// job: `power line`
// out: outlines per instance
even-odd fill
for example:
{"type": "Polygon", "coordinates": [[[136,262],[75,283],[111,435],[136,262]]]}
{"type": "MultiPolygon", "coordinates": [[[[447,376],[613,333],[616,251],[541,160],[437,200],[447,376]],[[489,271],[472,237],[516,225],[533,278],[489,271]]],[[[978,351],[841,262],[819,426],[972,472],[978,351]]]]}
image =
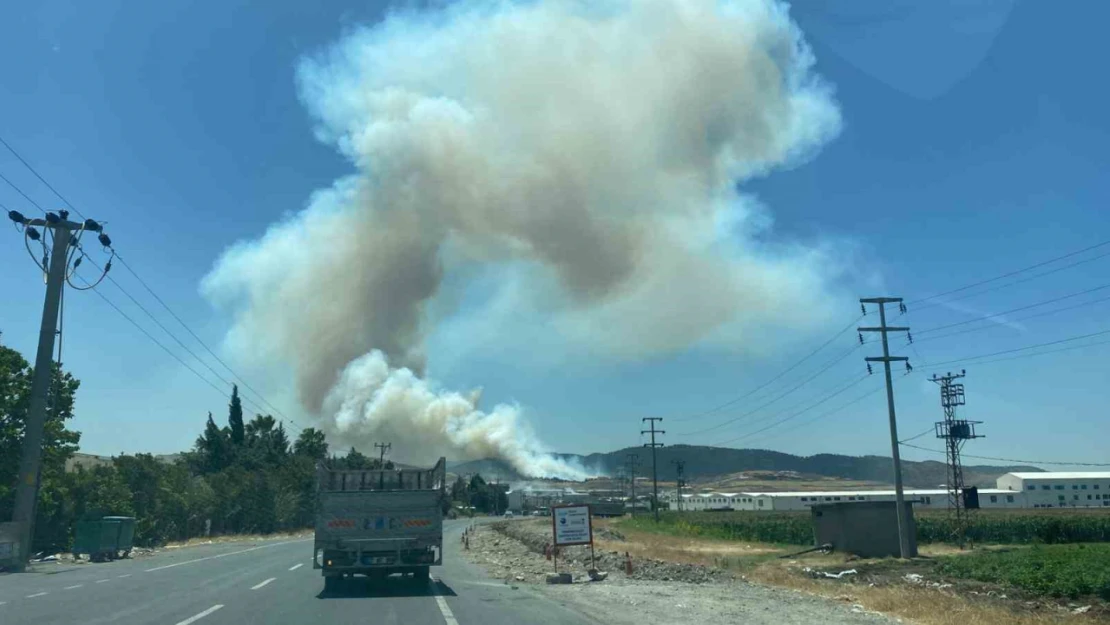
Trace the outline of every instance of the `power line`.
{"type": "Polygon", "coordinates": [[[695,431],[677,434],[677,436],[687,437],[715,430],[738,421],[754,414],[786,397],[818,377],[843,360],[854,353],[859,347],[859,345],[855,345],[838,357],[828,363],[822,368],[808,378],[770,400],[753,409],[738,416],[715,425],[695,431]]]}
{"type": "Polygon", "coordinates": [[[0,143],[20,161],[26,168],[71,209],[79,215],[82,219],[86,219],[84,215],[63,196],[46,180],[9,144],[0,135],[0,143]]]}
{"type": "Polygon", "coordinates": [[[2,180],[34,206],[46,215],[47,212],[45,209],[29,196],[19,187],[0,172],[0,180],[2,180]]]}
{"type": "MultiPolygon", "coordinates": [[[[1093,305],[1110,301],[1110,297],[1105,297],[1097,299],[1047,311],[1017,317],[1009,320],[1011,322],[1023,321],[1036,318],[1048,316],[1093,305]]],[[[928,341],[941,339],[973,332],[981,331],[998,327],[995,325],[988,325],[979,327],[969,328],[952,332],[929,336],[919,340],[924,341],[928,341]]]]}
{"type": "Polygon", "coordinates": [[[797,417],[841,394],[868,378],[870,374],[863,374],[853,381],[836,391],[827,395],[818,401],[804,409],[772,423],[760,429],[717,444],[721,446],[730,444],[743,439],[751,437],[768,430],[797,417]]]}
{"type": "Polygon", "coordinates": [[[1077,297],[1110,288],[1110,284],[1105,284],[1096,287],[1054,298],[996,313],[968,320],[927,328],[916,333],[919,335],[960,326],[981,321],[993,319],[1005,315],[1026,310],[1077,297]]]}
{"type": "MultiPolygon", "coordinates": [[[[966,454],[961,454],[965,457],[987,460],[1018,463],[1022,464],[1039,465],[1081,466],[1094,467],[1110,467],[1110,463],[1097,463],[1029,460],[983,456],[966,454]]],[[[946,451],[932,449],[909,444],[902,442],[903,446],[939,454],[946,455],[946,451]]]]}
{"type": "Polygon", "coordinates": [[[1044,261],[1016,270],[1009,272],[984,280],[930,296],[907,302],[907,306],[964,291],[1023,273],[1027,271],[1051,264],[1055,262],[1079,255],[1089,251],[1110,245],[1110,239],[1085,248],[1044,261]]]}
{"type": "Polygon", "coordinates": [[[681,418],[674,419],[675,422],[684,422],[712,414],[737,403],[765,388],[799,366],[818,353],[854,326],[863,315],[855,318],[842,329],[805,356],[778,374],[760,385],[744,394],[708,410],[681,418]]]}
{"type": "Polygon", "coordinates": [[[256,390],[237,373],[208,346],[166,303],[132,268],[123,257],[117,254],[116,256],[124,267],[146,290],[201,346],[241,384],[255,395],[274,412],[283,418],[287,418],[281,411],[268,401],[266,397],[256,390]]]}
{"type": "Polygon", "coordinates": [[[1110,330],[1104,330],[1096,332],[1062,339],[1053,341],[985,354],[946,361],[931,364],[930,366],[934,367],[965,362],[985,358],[1024,351],[1040,347],[1044,347],[1103,335],[1110,334],[1110,330]]]}

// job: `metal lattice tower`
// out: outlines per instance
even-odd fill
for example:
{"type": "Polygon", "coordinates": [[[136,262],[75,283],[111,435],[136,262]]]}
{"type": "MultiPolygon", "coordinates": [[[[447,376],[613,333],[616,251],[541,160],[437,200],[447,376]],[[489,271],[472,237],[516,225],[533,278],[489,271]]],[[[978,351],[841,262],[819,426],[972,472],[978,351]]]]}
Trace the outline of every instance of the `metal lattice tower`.
{"type": "Polygon", "coordinates": [[[676,482],[676,490],[677,494],[676,501],[676,508],[679,512],[683,510],[682,490],[686,485],[686,481],[684,475],[685,461],[676,459],[671,462],[676,468],[677,479],[676,482]]]}
{"type": "Polygon", "coordinates": [[[975,426],[983,422],[956,418],[956,408],[966,404],[964,385],[955,381],[964,377],[966,372],[962,371],[958,374],[947,373],[943,376],[934,375],[930,380],[940,385],[941,404],[945,415],[944,421],[935,422],[936,438],[944,439],[946,444],[947,484],[949,499],[949,512],[953,516],[957,541],[960,546],[964,546],[971,513],[964,498],[966,493],[960,452],[965,441],[981,437],[975,430],[975,426]]]}

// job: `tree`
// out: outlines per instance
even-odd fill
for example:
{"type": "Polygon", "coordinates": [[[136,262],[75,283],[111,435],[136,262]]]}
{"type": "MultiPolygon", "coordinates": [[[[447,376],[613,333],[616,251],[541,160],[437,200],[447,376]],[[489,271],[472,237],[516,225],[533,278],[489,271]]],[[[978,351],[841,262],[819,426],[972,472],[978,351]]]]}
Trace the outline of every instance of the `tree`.
{"type": "Polygon", "coordinates": [[[216,473],[228,467],[231,463],[230,434],[216,425],[211,413],[209,412],[204,432],[196,441],[192,458],[194,470],[202,474],[216,473]]]}
{"type": "Polygon", "coordinates": [[[366,456],[359,452],[356,448],[352,447],[346,456],[340,459],[336,466],[342,468],[351,470],[370,469],[375,468],[377,461],[366,456]]]}
{"type": "MultiPolygon", "coordinates": [[[[65,496],[62,490],[66,463],[78,449],[80,434],[67,429],[66,422],[73,417],[74,401],[80,382],[55,364],[53,368],[44,431],[39,497],[36,509],[36,528],[32,548],[36,550],[65,541],[65,535],[57,533],[65,530],[65,523],[59,521],[65,515],[65,496]]],[[[14,503],[14,486],[16,482],[30,396],[33,367],[17,352],[0,344],[0,519],[10,519],[14,503]]]]}
{"type": "Polygon", "coordinates": [[[293,446],[294,454],[307,457],[316,460],[323,459],[327,457],[328,446],[323,432],[314,428],[305,428],[299,435],[293,446]]]}
{"type": "Polygon", "coordinates": [[[237,385],[233,385],[233,391],[229,406],[229,416],[230,438],[231,443],[237,447],[243,446],[245,439],[245,433],[242,406],[238,391],[237,385]]]}

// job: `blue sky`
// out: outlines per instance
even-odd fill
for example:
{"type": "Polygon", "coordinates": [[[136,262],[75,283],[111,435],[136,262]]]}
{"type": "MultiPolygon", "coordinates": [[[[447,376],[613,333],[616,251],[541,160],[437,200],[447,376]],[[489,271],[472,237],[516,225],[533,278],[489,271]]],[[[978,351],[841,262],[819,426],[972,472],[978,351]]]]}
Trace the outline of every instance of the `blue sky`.
{"type": "MultiPolygon", "coordinates": [[[[801,6],[791,11],[817,55],[817,71],[835,86],[845,128],[811,162],[745,185],[770,210],[777,239],[836,239],[853,248],[856,267],[842,288],[860,296],[899,295],[913,301],[1108,240],[1110,180],[1105,176],[1110,88],[1101,79],[1099,38],[1110,8],[1089,2],[1081,20],[1046,3],[919,3],[906,1],[825,9],[801,6]]],[[[219,345],[229,322],[198,294],[198,285],[222,250],[237,240],[258,236],[270,223],[304,206],[311,194],[352,169],[334,150],[318,142],[295,87],[294,65],[353,27],[381,19],[381,3],[194,3],[170,0],[149,4],[43,2],[21,6],[0,27],[0,67],[9,89],[0,101],[0,134],[86,215],[105,221],[120,253],[211,346],[219,345]]],[[[553,449],[583,453],[639,444],[639,417],[663,415],[667,443],[723,443],[801,453],[890,454],[884,400],[880,392],[806,427],[794,427],[880,385],[878,375],[774,429],[744,437],[819,400],[865,370],[862,357],[877,352],[868,344],[801,389],[738,422],[694,435],[762,404],[759,393],[714,414],[678,422],[739,396],[788,366],[859,314],[849,305],[827,328],[765,356],[698,349],[629,364],[529,367],[499,353],[453,353],[454,338],[433,331],[428,344],[429,373],[446,388],[483,387],[490,401],[518,401],[543,440],[553,449]]],[[[191,446],[209,410],[223,416],[227,401],[174,361],[94,295],[69,292],[64,362],[83,382],[75,424],[89,453],[174,452],[191,446]]],[[[985,421],[986,438],[969,445],[966,453],[1026,459],[1105,462],[1105,345],[968,368],[966,417],[985,421]]],[[[913,348],[892,342],[923,374],[930,364],[1104,330],[1109,302],[930,342],[922,332],[913,348]]],[[[923,330],[1102,286],[1109,258],[942,306],[913,306],[898,322],[923,330]]],[[[3,342],[29,355],[33,352],[43,286],[13,229],[0,246],[3,342]]],[[[941,416],[935,386],[918,375],[898,378],[897,403],[902,435],[918,434],[941,416]]],[[[770,399],[854,344],[850,332],[767,390],[770,399]]],[[[9,154],[0,152],[0,171],[46,207],[58,201],[9,154]]],[[[188,337],[118,264],[111,275],[182,337],[188,337]]],[[[251,379],[286,414],[306,424],[288,387],[251,379]]],[[[176,352],[180,350],[111,284],[101,290],[176,352]]],[[[37,211],[0,183],[0,203],[29,215],[37,211]]],[[[914,442],[939,450],[930,434],[914,442]]],[[[905,458],[938,457],[908,448],[905,458]]],[[[1097,292],[1060,305],[1096,299],[1097,292]]]]}

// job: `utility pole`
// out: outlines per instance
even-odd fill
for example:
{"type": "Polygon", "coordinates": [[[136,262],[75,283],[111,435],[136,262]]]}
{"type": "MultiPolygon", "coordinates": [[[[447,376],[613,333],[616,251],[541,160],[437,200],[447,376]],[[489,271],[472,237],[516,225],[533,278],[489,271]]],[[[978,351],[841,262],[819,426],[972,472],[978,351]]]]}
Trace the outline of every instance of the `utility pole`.
{"type": "Polygon", "coordinates": [[[381,470],[385,470],[384,459],[385,455],[391,448],[391,443],[375,443],[374,447],[380,450],[380,454],[379,467],[381,470]]]}
{"type": "Polygon", "coordinates": [[[965,547],[967,531],[970,520],[970,508],[964,500],[965,491],[960,452],[964,441],[981,437],[975,433],[975,426],[982,422],[956,419],[956,406],[966,405],[964,385],[955,381],[964,377],[966,372],[962,371],[958,374],[947,373],[943,376],[932,375],[931,381],[940,385],[941,395],[941,404],[944,411],[944,421],[935,423],[936,436],[946,441],[947,484],[949,496],[948,508],[950,514],[954,517],[957,542],[961,548],[965,547]]]}
{"type": "MultiPolygon", "coordinates": [[[[53,242],[48,265],[44,263],[42,268],[46,273],[46,291],[31,388],[31,395],[25,424],[12,518],[16,525],[19,538],[15,568],[19,571],[24,571],[30,556],[41,471],[41,462],[48,396],[53,378],[53,356],[62,290],[67,278],[71,242],[74,232],[82,233],[86,230],[101,232],[101,226],[91,219],[83,223],[68,222],[68,212],[48,213],[45,219],[27,219],[15,210],[7,214],[13,222],[23,226],[25,237],[38,241],[42,235],[34,228],[39,227],[52,233],[53,242]]],[[[106,247],[110,246],[110,239],[102,232],[99,239],[106,247]]]]}
{"type": "Polygon", "coordinates": [[[677,511],[683,511],[682,489],[686,484],[684,478],[684,473],[685,461],[676,459],[671,462],[676,468],[677,477],[676,482],[676,490],[677,492],[676,501],[677,511]]]}
{"type": "Polygon", "coordinates": [[[908,327],[886,326],[885,305],[889,303],[897,303],[901,312],[906,312],[902,298],[880,297],[879,298],[860,298],[861,309],[866,315],[866,304],[877,304],[880,315],[880,327],[858,327],[862,342],[862,332],[880,332],[882,341],[883,357],[865,357],[866,362],[880,362],[884,364],[893,465],[894,471],[896,502],[896,513],[901,557],[905,559],[911,557],[909,520],[906,514],[901,463],[900,458],[892,380],[890,363],[894,361],[904,361],[908,372],[912,370],[907,357],[889,356],[888,332],[910,332],[908,327]]]}
{"type": "Polygon", "coordinates": [[[636,505],[635,488],[635,481],[640,459],[638,454],[630,453],[626,455],[626,460],[628,467],[628,476],[630,487],[630,496],[632,504],[631,515],[635,516],[636,505]]]}
{"type": "Polygon", "coordinates": [[[651,443],[643,445],[646,447],[650,447],[652,451],[653,489],[653,497],[652,504],[655,521],[659,522],[658,489],[657,470],[656,447],[663,447],[663,443],[656,443],[655,434],[665,434],[665,431],[655,429],[656,422],[660,422],[664,419],[656,417],[647,417],[642,419],[642,422],[649,422],[649,430],[642,430],[640,434],[651,433],[651,443]]]}

